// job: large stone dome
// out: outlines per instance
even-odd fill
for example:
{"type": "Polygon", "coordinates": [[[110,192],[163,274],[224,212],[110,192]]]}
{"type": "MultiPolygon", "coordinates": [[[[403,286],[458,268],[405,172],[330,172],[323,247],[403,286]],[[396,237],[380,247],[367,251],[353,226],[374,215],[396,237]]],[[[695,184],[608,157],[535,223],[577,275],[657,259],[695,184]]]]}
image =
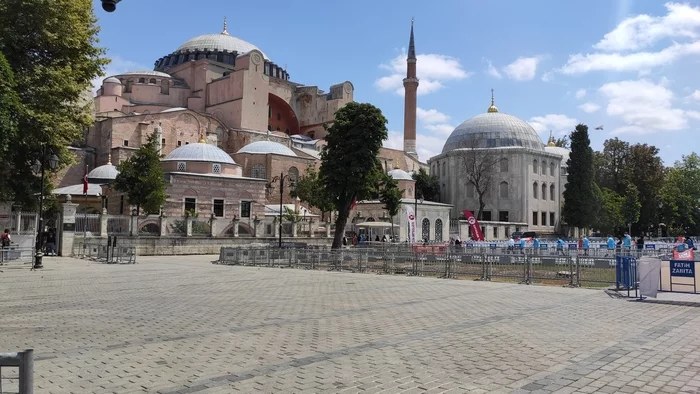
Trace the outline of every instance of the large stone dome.
{"type": "Polygon", "coordinates": [[[285,146],[279,143],[271,141],[257,141],[246,145],[240,149],[237,153],[260,154],[275,154],[287,156],[297,156],[292,150],[285,146]]]}
{"type": "Polygon", "coordinates": [[[184,145],[177,148],[165,157],[162,161],[178,161],[185,162],[189,161],[208,162],[230,164],[236,164],[229,154],[217,147],[213,145],[201,142],[184,145]]]}
{"type": "Polygon", "coordinates": [[[91,183],[110,183],[115,180],[119,172],[116,167],[112,164],[110,159],[109,163],[95,168],[88,173],[88,181],[91,183]]]}
{"type": "MultiPolygon", "coordinates": [[[[191,52],[208,50],[211,51],[219,51],[236,52],[239,54],[243,54],[255,50],[262,52],[258,47],[253,44],[239,38],[232,36],[225,32],[215,34],[206,34],[194,37],[188,40],[177,48],[176,52],[191,52]]],[[[264,58],[268,60],[267,56],[263,53],[264,58]]]]}
{"type": "Polygon", "coordinates": [[[544,146],[537,132],[526,122],[514,116],[498,112],[495,106],[493,112],[490,108],[488,113],[478,115],[465,121],[455,128],[445,143],[442,153],[462,148],[489,148],[522,147],[540,151],[544,151],[544,146]]]}

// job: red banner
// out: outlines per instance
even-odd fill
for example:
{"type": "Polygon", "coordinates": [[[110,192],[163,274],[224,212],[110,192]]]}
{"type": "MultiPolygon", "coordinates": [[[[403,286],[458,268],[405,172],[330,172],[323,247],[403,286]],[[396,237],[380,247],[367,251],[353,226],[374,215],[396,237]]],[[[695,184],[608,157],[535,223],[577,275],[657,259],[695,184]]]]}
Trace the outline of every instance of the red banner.
{"type": "Polygon", "coordinates": [[[674,250],[673,253],[673,260],[686,260],[693,261],[694,259],[694,253],[693,249],[687,249],[683,251],[674,250]]]}
{"type": "Polygon", "coordinates": [[[483,241],[484,239],[479,223],[472,211],[464,210],[463,213],[470,227],[473,240],[478,241],[483,241]]]}

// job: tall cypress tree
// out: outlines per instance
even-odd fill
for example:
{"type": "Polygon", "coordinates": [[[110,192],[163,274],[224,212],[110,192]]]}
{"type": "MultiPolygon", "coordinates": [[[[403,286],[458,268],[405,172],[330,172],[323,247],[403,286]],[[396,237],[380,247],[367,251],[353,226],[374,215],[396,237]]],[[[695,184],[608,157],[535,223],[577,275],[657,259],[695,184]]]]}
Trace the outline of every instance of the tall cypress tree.
{"type": "Polygon", "coordinates": [[[580,228],[591,227],[594,223],[599,201],[594,188],[594,169],[593,165],[594,155],[590,143],[588,128],[585,124],[578,124],[570,136],[571,146],[571,152],[567,164],[568,168],[567,183],[564,193],[564,202],[563,213],[564,219],[568,225],[580,228]]]}

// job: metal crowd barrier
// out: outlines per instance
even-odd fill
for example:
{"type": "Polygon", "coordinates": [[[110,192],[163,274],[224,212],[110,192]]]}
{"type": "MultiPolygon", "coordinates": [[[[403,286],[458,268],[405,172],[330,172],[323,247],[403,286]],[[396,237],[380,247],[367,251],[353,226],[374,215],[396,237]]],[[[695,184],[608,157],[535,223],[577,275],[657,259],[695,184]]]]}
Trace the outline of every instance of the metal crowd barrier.
{"type": "Polygon", "coordinates": [[[110,264],[136,264],[136,247],[132,246],[123,246],[119,244],[116,236],[108,236],[107,243],[91,241],[92,242],[78,242],[74,245],[73,256],[94,261],[110,264]]]}
{"type": "Polygon", "coordinates": [[[391,249],[351,248],[335,250],[325,250],[298,248],[294,249],[222,247],[216,264],[341,271],[384,274],[401,274],[415,276],[429,276],[443,278],[470,278],[478,280],[490,280],[495,279],[529,284],[534,283],[557,284],[576,286],[601,287],[615,285],[616,256],[566,255],[530,253],[488,253],[484,250],[479,253],[465,253],[461,250],[447,249],[441,252],[425,253],[415,253],[402,248],[391,249]]]}
{"type": "Polygon", "coordinates": [[[0,266],[4,266],[10,268],[31,267],[33,263],[35,253],[33,247],[17,247],[12,246],[4,248],[0,248],[0,266]]]}
{"type": "Polygon", "coordinates": [[[33,394],[33,376],[34,372],[33,363],[33,349],[28,349],[23,352],[4,353],[0,353],[0,393],[3,393],[3,380],[7,380],[13,383],[17,381],[16,385],[12,384],[12,386],[17,387],[19,394],[33,394]],[[2,379],[2,367],[12,367],[20,369],[17,379],[9,378],[2,379]]]}

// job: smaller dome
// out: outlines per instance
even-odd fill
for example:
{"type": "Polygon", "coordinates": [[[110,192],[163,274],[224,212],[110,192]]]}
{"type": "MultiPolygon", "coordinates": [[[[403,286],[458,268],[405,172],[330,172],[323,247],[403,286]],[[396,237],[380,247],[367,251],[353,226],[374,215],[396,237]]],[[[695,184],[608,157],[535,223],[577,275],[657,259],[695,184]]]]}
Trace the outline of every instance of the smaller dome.
{"type": "Polygon", "coordinates": [[[403,170],[397,168],[388,172],[388,175],[392,177],[395,180],[409,180],[413,181],[414,180],[411,175],[407,172],[403,170]]]}
{"type": "Polygon", "coordinates": [[[297,156],[292,150],[285,146],[279,143],[271,141],[257,141],[249,144],[240,149],[237,153],[262,154],[275,154],[287,156],[291,156],[295,157],[297,156]]]}
{"type": "Polygon", "coordinates": [[[88,181],[94,180],[99,181],[115,180],[119,172],[115,166],[110,162],[108,164],[96,167],[88,173],[88,181]]]}
{"type": "Polygon", "coordinates": [[[104,80],[103,83],[110,83],[121,84],[121,81],[118,79],[112,76],[113,77],[109,77],[104,80]]]}
{"type": "Polygon", "coordinates": [[[229,154],[214,145],[200,142],[201,143],[193,143],[178,147],[165,157],[162,161],[190,161],[211,162],[229,164],[236,164],[229,154]]]}
{"type": "Polygon", "coordinates": [[[154,76],[169,78],[172,78],[169,74],[162,72],[150,70],[139,70],[135,71],[130,71],[118,74],[117,73],[118,76],[129,75],[135,75],[154,76]]]}

